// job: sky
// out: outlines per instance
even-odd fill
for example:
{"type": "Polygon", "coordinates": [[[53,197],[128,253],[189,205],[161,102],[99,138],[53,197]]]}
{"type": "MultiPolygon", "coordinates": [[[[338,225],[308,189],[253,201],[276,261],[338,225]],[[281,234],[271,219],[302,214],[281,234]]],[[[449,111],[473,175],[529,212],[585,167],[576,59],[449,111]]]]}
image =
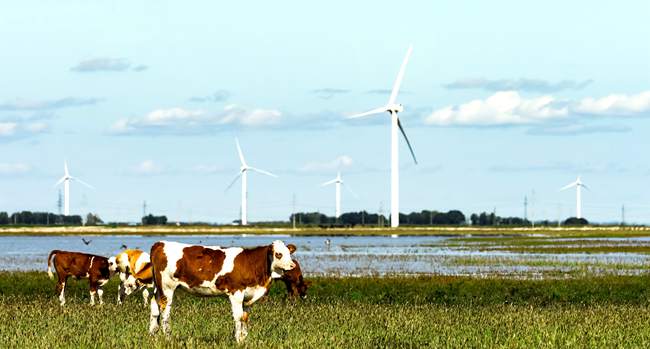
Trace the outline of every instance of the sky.
{"type": "Polygon", "coordinates": [[[240,170],[234,138],[238,137],[248,164],[278,174],[278,179],[254,173],[249,176],[249,221],[287,220],[293,210],[334,213],[334,187],[320,187],[340,170],[346,187],[342,201],[343,211],[365,210],[387,214],[390,206],[390,128],[388,114],[354,120],[346,116],[384,105],[409,44],[414,46],[397,101],[405,106],[400,117],[420,163],[414,165],[403,138],[400,142],[400,211],[461,209],[465,214],[486,211],[505,216],[524,216],[524,197],[528,197],[528,218],[554,220],[575,215],[575,192],[558,190],[580,176],[589,189],[583,193],[583,216],[594,222],[620,222],[624,204],[626,222],[650,223],[650,163],[644,155],[650,147],[650,3],[646,1],[595,2],[591,1],[435,1],[222,2],[24,1],[0,4],[0,77],[0,211],[32,210],[57,212],[58,187],[53,186],[63,174],[63,162],[67,159],[71,174],[93,185],[93,189],[71,182],[71,213],[95,212],[106,221],[139,221],[146,200],[148,213],[167,215],[172,220],[227,223],[239,218],[240,184],[224,190],[240,170]]]}

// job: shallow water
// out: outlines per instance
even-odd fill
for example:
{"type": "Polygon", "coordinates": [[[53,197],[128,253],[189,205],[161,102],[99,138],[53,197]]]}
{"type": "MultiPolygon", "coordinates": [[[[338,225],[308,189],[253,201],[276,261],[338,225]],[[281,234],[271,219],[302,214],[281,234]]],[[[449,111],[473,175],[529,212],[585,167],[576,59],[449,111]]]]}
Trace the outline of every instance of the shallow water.
{"type": "MultiPolygon", "coordinates": [[[[650,262],[650,254],[617,252],[613,253],[518,253],[499,250],[507,245],[508,239],[503,237],[503,244],[491,237],[491,249],[478,249],[475,245],[482,242],[480,237],[470,241],[463,241],[456,237],[422,236],[404,236],[397,238],[377,236],[353,236],[347,237],[268,235],[185,235],[150,236],[130,235],[86,235],[68,236],[0,236],[0,270],[47,270],[47,254],[54,249],[85,252],[107,256],[116,255],[124,246],[148,250],[153,243],[160,240],[177,241],[194,244],[250,247],[268,244],[277,239],[299,246],[295,256],[300,262],[304,273],[308,275],[338,275],[355,276],[364,275],[421,274],[490,276],[495,275],[534,278],[550,276],[557,277],[577,272],[588,273],[639,274],[645,272],[644,266],[650,262]],[[91,240],[87,246],[82,239],[91,240]]],[[[603,244],[623,247],[650,243],[650,238],[599,238],[603,244]]],[[[566,238],[566,246],[577,246],[583,241],[593,247],[593,239],[566,238]]],[[[550,243],[559,239],[547,239],[550,243]]]]}

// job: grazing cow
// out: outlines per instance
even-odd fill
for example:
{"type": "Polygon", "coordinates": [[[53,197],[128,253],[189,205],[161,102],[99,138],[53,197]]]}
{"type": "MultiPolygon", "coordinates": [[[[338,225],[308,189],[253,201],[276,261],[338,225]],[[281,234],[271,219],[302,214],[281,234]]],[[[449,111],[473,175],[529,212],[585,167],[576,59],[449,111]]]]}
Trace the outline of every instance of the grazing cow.
{"type": "Polygon", "coordinates": [[[117,254],[116,256],[109,258],[109,267],[112,272],[118,272],[121,280],[118,290],[118,304],[122,304],[126,296],[138,290],[142,290],[144,305],[147,306],[150,294],[148,288],[153,288],[153,277],[152,273],[153,269],[150,260],[149,254],[140,250],[134,249],[127,249],[117,254]]]}
{"type": "Polygon", "coordinates": [[[65,298],[64,293],[67,280],[71,275],[77,279],[88,278],[90,291],[90,304],[95,305],[95,294],[98,294],[99,303],[103,305],[103,291],[101,287],[108,282],[112,274],[109,268],[108,258],[100,256],[78,252],[73,252],[57,250],[52,250],[48,257],[48,276],[53,280],[52,265],[53,262],[58,277],[58,281],[56,287],[56,291],[59,295],[59,300],[62,307],[65,303],[65,298]]]}
{"type": "Polygon", "coordinates": [[[311,283],[310,281],[304,281],[300,266],[297,260],[293,259],[295,265],[294,269],[284,272],[281,278],[285,285],[288,293],[290,297],[294,297],[298,296],[304,299],[306,298],[306,292],[311,283]]]}
{"type": "Polygon", "coordinates": [[[281,240],[276,240],[270,245],[252,248],[204,246],[162,241],[155,243],[151,249],[151,260],[154,270],[155,298],[151,300],[150,333],[155,335],[161,323],[164,333],[169,334],[170,330],[169,319],[174,292],[179,285],[191,293],[208,296],[219,295],[227,295],[231,303],[233,317],[235,324],[235,339],[239,344],[246,338],[249,307],[267,293],[273,278],[280,278],[284,272],[292,269],[296,266],[290,257],[296,248],[293,244],[285,245],[281,240]],[[161,311],[163,318],[159,321],[161,311]]]}

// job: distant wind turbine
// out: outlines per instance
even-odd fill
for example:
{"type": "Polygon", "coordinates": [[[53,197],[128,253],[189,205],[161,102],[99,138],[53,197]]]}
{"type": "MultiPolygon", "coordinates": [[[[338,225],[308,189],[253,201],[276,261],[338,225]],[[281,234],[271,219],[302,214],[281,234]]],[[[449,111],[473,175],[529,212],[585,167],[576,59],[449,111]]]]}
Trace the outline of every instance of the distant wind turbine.
{"type": "Polygon", "coordinates": [[[64,160],[64,176],[54,185],[55,187],[63,183],[64,187],[64,215],[70,215],[70,181],[76,181],[92,189],[95,189],[91,185],[85,182],[78,178],[74,177],[69,174],[68,168],[67,161],[64,160]]]}
{"type": "Polygon", "coordinates": [[[412,46],[410,46],[407,52],[393,86],[387,105],[362,113],[353,115],[348,118],[357,118],[386,112],[390,113],[391,119],[391,220],[391,227],[395,228],[399,226],[399,154],[398,147],[399,143],[398,128],[404,137],[414,161],[417,165],[417,161],[412,147],[398,117],[398,113],[403,111],[403,104],[396,104],[396,100],[408,61],[412,51],[412,46]]]}
{"type": "MultiPolygon", "coordinates": [[[[322,183],[321,186],[325,186],[333,184],[335,184],[336,195],[335,212],[335,218],[337,218],[338,219],[341,215],[341,187],[344,183],[341,177],[341,175],[340,171],[339,171],[336,178],[332,180],[322,183]]],[[[350,188],[346,186],[346,188],[352,195],[356,197],[356,194],[353,193],[350,188]]]]}
{"type": "Polygon", "coordinates": [[[581,203],[581,188],[584,187],[585,189],[589,189],[584,183],[583,184],[579,175],[576,180],[577,181],[572,182],[559,190],[561,191],[574,187],[576,188],[576,218],[582,218],[581,203]]]}
{"type": "Polygon", "coordinates": [[[264,170],[249,166],[246,162],[238,140],[236,137],[236,145],[238,153],[241,163],[240,171],[233,180],[227,187],[226,190],[233,186],[236,181],[241,177],[242,188],[241,195],[241,225],[247,225],[247,174],[249,170],[253,171],[273,177],[277,177],[276,175],[264,170]]]}

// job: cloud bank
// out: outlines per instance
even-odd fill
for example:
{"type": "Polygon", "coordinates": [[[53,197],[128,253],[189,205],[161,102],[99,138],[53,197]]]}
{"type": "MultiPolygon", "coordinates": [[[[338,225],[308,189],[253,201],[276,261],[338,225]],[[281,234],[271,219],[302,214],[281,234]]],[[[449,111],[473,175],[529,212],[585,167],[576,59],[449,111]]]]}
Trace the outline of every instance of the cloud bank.
{"type": "Polygon", "coordinates": [[[123,58],[103,58],[95,58],[82,61],[70,68],[71,71],[80,73],[101,72],[120,72],[131,71],[140,72],[145,70],[149,67],[141,64],[135,65],[128,60],[123,58]]]}
{"type": "Polygon", "coordinates": [[[570,80],[563,80],[555,83],[540,79],[531,79],[527,78],[491,80],[483,78],[469,78],[467,79],[461,79],[442,86],[448,89],[480,89],[488,91],[507,91],[511,90],[532,92],[545,93],[557,92],[563,90],[580,90],[593,83],[592,79],[580,81],[570,80]]]}

